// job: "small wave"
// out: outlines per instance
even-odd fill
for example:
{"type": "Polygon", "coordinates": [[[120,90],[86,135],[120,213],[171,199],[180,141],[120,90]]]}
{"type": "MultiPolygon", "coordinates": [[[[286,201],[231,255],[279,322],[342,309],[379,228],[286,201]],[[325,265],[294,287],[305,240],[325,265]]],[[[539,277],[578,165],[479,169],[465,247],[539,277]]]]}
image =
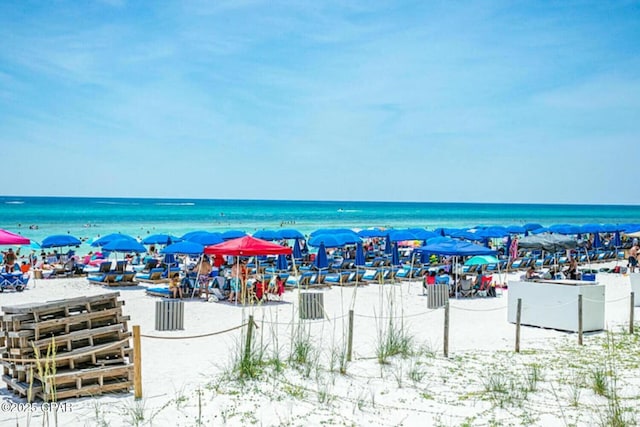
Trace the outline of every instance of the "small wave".
{"type": "Polygon", "coordinates": [[[347,209],[338,209],[337,212],[344,213],[349,213],[362,212],[361,210],[347,209]]]}
{"type": "Polygon", "coordinates": [[[193,206],[196,204],[192,202],[158,202],[160,203],[155,203],[155,205],[164,206],[193,206]]]}
{"type": "Polygon", "coordinates": [[[106,201],[96,201],[95,203],[99,204],[114,205],[139,205],[139,203],[133,202],[124,202],[106,201]]]}
{"type": "Polygon", "coordinates": [[[6,201],[5,204],[13,204],[20,205],[26,203],[23,201],[6,201]]]}

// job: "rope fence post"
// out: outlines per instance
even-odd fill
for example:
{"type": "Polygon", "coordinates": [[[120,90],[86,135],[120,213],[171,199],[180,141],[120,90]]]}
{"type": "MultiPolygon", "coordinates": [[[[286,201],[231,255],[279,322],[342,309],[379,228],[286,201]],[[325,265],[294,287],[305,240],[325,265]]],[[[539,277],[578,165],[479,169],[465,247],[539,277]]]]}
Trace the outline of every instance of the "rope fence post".
{"type": "Polygon", "coordinates": [[[254,324],[253,315],[249,315],[247,334],[245,348],[245,352],[244,357],[245,361],[249,360],[251,352],[251,346],[252,336],[254,324]]]}
{"type": "Polygon", "coordinates": [[[579,293],[578,298],[578,345],[583,345],[583,295],[579,293]]]}
{"type": "Polygon", "coordinates": [[[141,353],[140,326],[138,325],[134,325],[133,328],[134,352],[133,350],[134,368],[134,395],[135,399],[142,399],[142,384],[141,353]]]}
{"type": "Polygon", "coordinates": [[[350,309],[349,314],[348,333],[347,354],[347,361],[351,362],[352,358],[353,336],[354,320],[354,311],[350,309]]]}
{"type": "Polygon", "coordinates": [[[449,352],[449,348],[448,350],[449,344],[449,302],[448,300],[445,304],[444,309],[445,309],[444,316],[444,334],[443,343],[444,355],[447,359],[448,358],[449,352]]]}
{"type": "Polygon", "coordinates": [[[634,312],[635,300],[634,302],[635,293],[632,291],[630,294],[630,302],[629,329],[629,333],[632,334],[634,333],[634,312]]]}
{"type": "Polygon", "coordinates": [[[515,352],[518,353],[520,352],[520,341],[521,323],[521,319],[522,299],[518,297],[517,304],[516,329],[515,346],[515,352]]]}

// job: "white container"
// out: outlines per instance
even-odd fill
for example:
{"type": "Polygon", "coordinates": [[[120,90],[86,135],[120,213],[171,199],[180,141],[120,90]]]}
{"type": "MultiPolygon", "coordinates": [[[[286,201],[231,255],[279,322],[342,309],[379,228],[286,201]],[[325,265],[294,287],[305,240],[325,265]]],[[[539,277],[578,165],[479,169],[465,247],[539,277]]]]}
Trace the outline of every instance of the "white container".
{"type": "Polygon", "coordinates": [[[629,276],[630,276],[631,290],[634,294],[634,306],[638,307],[639,305],[640,307],[640,273],[630,273],[629,276]]]}
{"type": "Polygon", "coordinates": [[[516,323],[518,298],[522,298],[521,324],[574,332],[578,332],[578,295],[582,295],[583,303],[583,332],[603,330],[605,325],[605,286],[594,282],[588,282],[568,280],[531,282],[515,281],[508,283],[508,322],[516,323]]]}

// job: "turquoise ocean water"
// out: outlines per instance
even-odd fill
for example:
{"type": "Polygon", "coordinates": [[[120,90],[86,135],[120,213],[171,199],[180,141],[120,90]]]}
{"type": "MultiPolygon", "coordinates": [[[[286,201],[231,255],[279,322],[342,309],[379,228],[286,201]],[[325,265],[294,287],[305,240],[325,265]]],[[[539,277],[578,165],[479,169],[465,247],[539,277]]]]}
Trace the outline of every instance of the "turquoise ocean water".
{"type": "Polygon", "coordinates": [[[240,229],[250,233],[260,229],[296,228],[306,234],[320,227],[338,227],[363,228],[375,226],[390,227],[473,227],[479,225],[506,225],[536,222],[546,226],[558,223],[582,224],[591,222],[608,223],[640,222],[640,206],[509,204],[373,202],[234,200],[101,198],[54,197],[5,197],[0,197],[0,228],[19,233],[38,242],[48,235],[69,233],[77,237],[89,239],[114,232],[120,232],[143,238],[148,234],[165,233],[180,235],[192,230],[224,231],[230,229],[240,229]]]}

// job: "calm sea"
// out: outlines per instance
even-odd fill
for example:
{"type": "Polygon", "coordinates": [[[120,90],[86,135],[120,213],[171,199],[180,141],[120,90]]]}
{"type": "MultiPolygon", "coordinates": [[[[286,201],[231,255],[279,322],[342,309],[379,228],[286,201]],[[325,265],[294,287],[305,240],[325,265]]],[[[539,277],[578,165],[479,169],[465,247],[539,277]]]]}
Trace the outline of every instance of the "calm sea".
{"type": "Polygon", "coordinates": [[[509,204],[372,202],[233,200],[209,200],[54,197],[0,197],[0,228],[19,233],[38,242],[48,235],[69,233],[80,238],[92,238],[114,232],[122,232],[138,237],[161,232],[179,235],[195,230],[221,231],[239,229],[251,233],[259,229],[295,228],[305,233],[321,227],[337,227],[362,228],[374,226],[393,227],[471,227],[479,225],[506,225],[536,222],[546,226],[558,223],[582,224],[591,222],[614,223],[640,222],[640,206],[509,204]]]}

